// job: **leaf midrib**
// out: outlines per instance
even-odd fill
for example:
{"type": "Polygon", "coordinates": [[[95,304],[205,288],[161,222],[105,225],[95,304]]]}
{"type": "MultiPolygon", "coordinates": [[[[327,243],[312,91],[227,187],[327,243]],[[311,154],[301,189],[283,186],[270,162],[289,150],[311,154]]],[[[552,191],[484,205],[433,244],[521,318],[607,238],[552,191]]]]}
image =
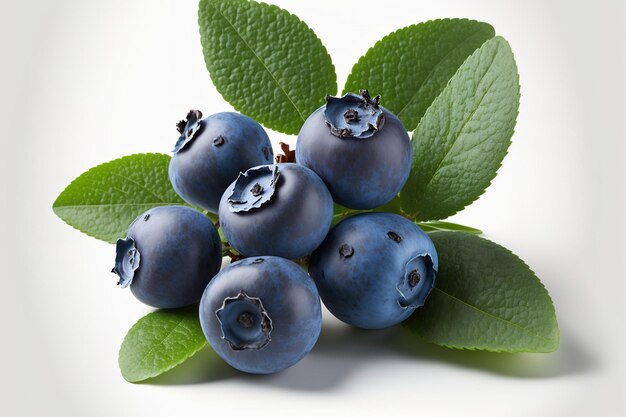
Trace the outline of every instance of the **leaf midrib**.
{"type": "Polygon", "coordinates": [[[137,181],[136,181],[129,176],[123,176],[118,174],[114,172],[111,172],[110,175],[129,181],[138,186],[139,188],[144,190],[151,194],[158,199],[162,201],[162,198],[156,194],[153,190],[149,189],[145,184],[142,184],[137,181]]]}
{"type": "Polygon", "coordinates": [[[481,309],[437,287],[434,287],[434,290],[436,290],[442,294],[472,309],[493,319],[501,321],[509,325],[517,328],[523,332],[540,339],[544,341],[547,345],[551,345],[551,340],[548,338],[532,331],[518,324],[506,319],[499,317],[481,309]]]}
{"type": "Polygon", "coordinates": [[[149,355],[162,345],[163,345],[166,340],[172,336],[176,330],[180,327],[183,322],[188,318],[184,317],[179,320],[179,321],[168,333],[161,341],[150,349],[135,365],[128,373],[132,375],[146,359],[149,355]]]}
{"type": "MultiPolygon", "coordinates": [[[[485,97],[491,92],[491,88],[500,77],[499,74],[485,90],[484,94],[480,98],[468,116],[463,122],[462,126],[458,130],[454,137],[450,146],[443,157],[441,159],[427,182],[422,189],[425,191],[441,169],[450,154],[458,142],[464,131],[466,126],[473,117],[480,107],[485,97]]],[[[486,75],[490,72],[497,57],[500,51],[499,47],[495,52],[492,61],[477,85],[476,90],[482,83],[486,75]]],[[[449,128],[448,133],[449,135],[449,128]]]]}
{"type": "Polygon", "coordinates": [[[269,69],[263,60],[259,57],[257,53],[243,37],[242,35],[225,15],[217,8],[212,5],[210,1],[206,4],[217,12],[228,24],[239,38],[261,64],[276,84],[292,106],[296,111],[303,122],[306,120],[305,118],[299,109],[283,87],[279,82],[274,75],[269,69]]]}
{"type": "Polygon", "coordinates": [[[415,91],[412,96],[400,110],[396,114],[399,118],[402,113],[413,101],[418,95],[423,87],[426,83],[440,66],[442,62],[447,59],[450,55],[461,47],[465,45],[468,41],[472,39],[482,32],[478,31],[468,37],[445,54],[435,65],[423,80],[415,91]]]}
{"type": "MultiPolygon", "coordinates": [[[[140,183],[127,176],[123,176],[115,173],[116,172],[108,172],[107,175],[111,176],[115,176],[131,182],[138,186],[140,190],[143,190],[152,195],[157,199],[159,203],[165,203],[163,200],[164,197],[158,195],[144,184],[140,184],[140,183]]],[[[109,191],[94,185],[94,181],[89,182],[85,180],[85,184],[76,184],[72,183],[77,189],[81,189],[81,187],[88,188],[91,190],[97,190],[101,191],[103,195],[109,194],[109,191]]],[[[131,195],[131,192],[122,189],[109,184],[109,188],[117,191],[125,195],[131,195]]],[[[132,195],[138,194],[135,191],[132,195]]],[[[66,192],[64,191],[61,196],[66,192]]]]}

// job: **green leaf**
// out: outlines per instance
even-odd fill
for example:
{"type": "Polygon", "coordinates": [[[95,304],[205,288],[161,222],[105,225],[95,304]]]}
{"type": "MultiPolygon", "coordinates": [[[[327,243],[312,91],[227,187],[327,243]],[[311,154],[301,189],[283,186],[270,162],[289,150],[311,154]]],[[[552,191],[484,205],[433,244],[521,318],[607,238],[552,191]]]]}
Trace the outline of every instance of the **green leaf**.
{"type": "Polygon", "coordinates": [[[519,105],[519,85],[517,69],[512,52],[506,40],[496,37],[487,42],[464,62],[445,89],[428,110],[413,135],[414,158],[410,176],[401,194],[403,210],[416,220],[432,220],[445,218],[457,212],[478,198],[494,178],[508,149],[513,133],[519,105]]]}
{"type": "Polygon", "coordinates": [[[111,161],[92,168],[78,177],[61,193],[53,204],[53,211],[65,222],[90,236],[112,243],[124,236],[129,225],[138,215],[152,207],[167,205],[185,205],[184,201],[173,190],[168,175],[169,156],[162,154],[135,154],[111,161]]]}
{"type": "Polygon", "coordinates": [[[333,203],[334,207],[333,213],[334,211],[334,216],[337,216],[347,214],[353,211],[356,211],[340,205],[336,203],[333,203]]]}
{"type": "MultiPolygon", "coordinates": [[[[197,305],[186,309],[170,310],[158,310],[148,314],[135,323],[127,334],[120,348],[118,362],[123,377],[130,382],[138,382],[161,374],[173,368],[183,362],[204,347],[207,343],[199,322],[197,305]]],[[[212,350],[211,354],[216,355],[212,350]]]]}
{"type": "Polygon", "coordinates": [[[331,225],[333,226],[341,221],[346,218],[357,214],[369,212],[386,212],[390,213],[401,214],[401,210],[400,206],[401,200],[399,195],[397,195],[385,205],[372,209],[363,210],[347,208],[336,203],[334,203],[334,212],[332,221],[331,225]]]}
{"type": "Polygon", "coordinates": [[[444,19],[430,21],[403,28],[386,36],[375,44],[354,66],[344,89],[344,93],[351,91],[356,92],[365,87],[373,94],[380,94],[382,98],[381,103],[398,116],[409,131],[415,129],[426,110],[441,92],[462,63],[487,40],[495,36],[495,31],[489,24],[465,19],[444,19]]]}
{"type": "Polygon", "coordinates": [[[335,94],[337,90],[335,70],[330,57],[322,43],[307,25],[289,12],[272,5],[241,0],[201,0],[199,8],[199,19],[201,38],[206,65],[216,88],[233,107],[272,129],[289,134],[297,134],[305,119],[315,110],[322,105],[326,94],[335,94]]]}
{"type": "Polygon", "coordinates": [[[481,230],[467,226],[459,224],[449,222],[437,221],[431,221],[423,223],[417,223],[421,227],[427,226],[426,227],[432,230],[456,231],[478,235],[483,233],[481,230]]]}
{"type": "Polygon", "coordinates": [[[215,225],[219,220],[217,215],[206,210],[201,210],[203,214],[205,214],[215,225]]]}
{"type": "Polygon", "coordinates": [[[416,223],[423,231],[428,233],[433,232],[440,231],[440,229],[438,229],[429,225],[428,223],[416,223]]]}
{"type": "Polygon", "coordinates": [[[429,342],[451,348],[474,349],[503,352],[550,352],[558,349],[560,337],[554,306],[548,293],[537,277],[522,260],[508,250],[490,241],[470,234],[454,232],[434,232],[429,234],[437,249],[439,260],[439,269],[435,287],[423,307],[418,310],[404,323],[414,332],[429,342]]]}
{"type": "Polygon", "coordinates": [[[386,212],[398,214],[401,214],[401,200],[400,195],[396,195],[394,198],[384,205],[376,208],[371,211],[378,212],[386,212]]]}

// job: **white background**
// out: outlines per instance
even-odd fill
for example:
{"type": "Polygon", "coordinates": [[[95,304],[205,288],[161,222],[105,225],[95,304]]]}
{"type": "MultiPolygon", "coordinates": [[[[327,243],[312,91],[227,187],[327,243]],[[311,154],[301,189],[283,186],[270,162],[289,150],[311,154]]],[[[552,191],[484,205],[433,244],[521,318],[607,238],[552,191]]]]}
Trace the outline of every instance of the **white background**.
{"type": "MultiPolygon", "coordinates": [[[[135,152],[169,152],[177,137],[173,124],[190,108],[200,108],[207,114],[232,109],[213,88],[202,58],[194,1],[67,1],[2,1],[0,20],[1,219],[2,243],[0,414],[6,416],[280,415],[371,416],[389,415],[466,416],[617,416],[626,413],[624,373],[625,226],[625,55],[624,1],[523,1],[347,1],[275,2],[307,22],[327,46],[336,66],[340,90],[353,64],[376,40],[401,27],[438,17],[467,17],[489,22],[512,44],[521,76],[521,107],[512,146],[496,179],[483,197],[452,220],[484,229],[487,237],[513,250],[531,266],[549,289],[557,309],[562,337],[561,347],[555,354],[492,354],[448,350],[408,341],[400,329],[368,332],[353,330],[328,317],[318,345],[302,362],[277,376],[244,376],[222,365],[212,370],[201,353],[180,368],[147,384],[125,383],[117,367],[117,351],[128,327],[150,310],[117,286],[111,272],[114,247],[78,233],[53,215],[51,203],[72,179],[94,165],[135,152]]],[[[269,132],[274,142],[296,139],[269,132]]]]}

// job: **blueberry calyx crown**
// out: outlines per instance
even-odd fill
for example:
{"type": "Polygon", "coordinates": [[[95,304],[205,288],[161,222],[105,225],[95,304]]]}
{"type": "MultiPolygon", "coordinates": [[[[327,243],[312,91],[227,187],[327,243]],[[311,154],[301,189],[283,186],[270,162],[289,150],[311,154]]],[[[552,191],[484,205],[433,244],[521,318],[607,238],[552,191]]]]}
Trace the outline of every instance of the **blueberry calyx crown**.
{"type": "Polygon", "coordinates": [[[347,138],[345,137],[364,139],[372,136],[384,126],[384,114],[382,109],[379,105],[380,101],[380,94],[372,99],[367,89],[361,89],[360,94],[348,93],[341,98],[337,97],[327,96],[324,114],[326,122],[332,134],[340,138],[347,138]]]}
{"type": "Polygon", "coordinates": [[[432,257],[428,254],[419,254],[407,262],[405,269],[405,273],[397,289],[400,295],[398,299],[398,303],[403,310],[407,308],[414,309],[423,306],[434,285],[437,273],[433,266],[432,257]]]}
{"type": "Polygon", "coordinates": [[[135,245],[134,241],[130,236],[125,239],[118,239],[116,245],[116,254],[115,265],[111,272],[118,275],[119,279],[117,284],[122,288],[125,288],[131,284],[135,272],[139,266],[140,262],[140,254],[135,245]]]}
{"type": "MultiPolygon", "coordinates": [[[[193,140],[196,134],[202,126],[201,122],[202,112],[198,110],[190,110],[187,115],[185,120],[181,120],[177,123],[176,127],[180,135],[172,152],[177,153],[186,146],[189,142],[193,140]]],[[[215,145],[220,146],[225,138],[221,137],[221,143],[215,145]]]]}
{"type": "Polygon", "coordinates": [[[276,165],[262,166],[249,169],[244,173],[240,173],[236,180],[232,193],[228,198],[229,208],[231,212],[245,212],[258,208],[271,199],[275,192],[276,185],[280,174],[277,164],[276,165]]]}
{"type": "Polygon", "coordinates": [[[226,297],[223,302],[222,306],[215,312],[222,331],[222,339],[226,340],[232,349],[237,351],[246,350],[259,350],[265,347],[271,341],[272,321],[259,298],[248,296],[244,291],[240,291],[235,297],[226,297]]]}

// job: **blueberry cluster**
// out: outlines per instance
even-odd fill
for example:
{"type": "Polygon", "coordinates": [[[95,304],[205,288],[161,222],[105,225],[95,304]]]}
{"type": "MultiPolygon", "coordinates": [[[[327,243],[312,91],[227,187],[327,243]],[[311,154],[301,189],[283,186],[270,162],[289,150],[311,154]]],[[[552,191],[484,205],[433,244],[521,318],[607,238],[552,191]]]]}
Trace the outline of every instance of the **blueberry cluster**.
{"type": "Polygon", "coordinates": [[[438,266],[437,253],[429,237],[413,222],[396,214],[372,211],[394,199],[408,178],[413,151],[406,131],[397,117],[379,105],[380,97],[371,98],[365,89],[359,93],[330,98],[303,123],[294,153],[286,152],[274,161],[269,137],[256,121],[237,113],[218,113],[203,119],[201,112],[193,110],[177,126],[180,134],[168,172],[175,191],[187,202],[217,215],[225,242],[240,258],[221,270],[223,242],[213,221],[197,210],[181,206],[161,206],[144,212],[130,225],[126,238],[118,240],[114,271],[122,287],[129,287],[140,301],[158,308],[177,308],[199,303],[200,324],[211,347],[228,363],[241,371],[260,374],[278,372],[296,363],[314,347],[322,326],[320,297],[329,311],[341,320],[358,328],[375,329],[391,326],[405,320],[424,303],[435,282],[438,266]],[[331,231],[334,203],[362,211],[337,223],[331,231]],[[308,273],[293,260],[308,261],[308,273]]]}

